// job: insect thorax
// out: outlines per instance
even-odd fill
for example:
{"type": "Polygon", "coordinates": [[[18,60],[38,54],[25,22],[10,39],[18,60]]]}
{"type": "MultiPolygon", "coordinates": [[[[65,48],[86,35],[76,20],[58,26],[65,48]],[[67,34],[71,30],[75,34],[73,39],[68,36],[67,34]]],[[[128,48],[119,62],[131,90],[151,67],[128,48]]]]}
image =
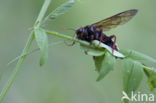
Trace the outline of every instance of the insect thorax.
{"type": "Polygon", "coordinates": [[[81,40],[84,40],[90,42],[92,38],[93,39],[96,40],[94,39],[98,38],[99,32],[99,30],[94,27],[95,26],[89,25],[87,26],[86,26],[82,28],[80,28],[76,30],[77,38],[81,40]],[[93,38],[90,37],[94,36],[93,37],[93,38]]]}

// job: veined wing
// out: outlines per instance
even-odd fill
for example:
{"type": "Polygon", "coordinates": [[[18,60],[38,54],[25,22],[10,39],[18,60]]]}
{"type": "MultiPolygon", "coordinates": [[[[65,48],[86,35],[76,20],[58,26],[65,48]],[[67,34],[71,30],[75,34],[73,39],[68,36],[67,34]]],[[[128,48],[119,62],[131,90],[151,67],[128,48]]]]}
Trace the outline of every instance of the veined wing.
{"type": "Polygon", "coordinates": [[[135,16],[138,10],[134,9],[130,10],[128,10],[117,14],[111,17],[105,19],[93,24],[92,25],[97,28],[102,29],[104,30],[102,31],[107,31],[111,29],[117,27],[115,26],[121,25],[126,23],[135,16]]]}

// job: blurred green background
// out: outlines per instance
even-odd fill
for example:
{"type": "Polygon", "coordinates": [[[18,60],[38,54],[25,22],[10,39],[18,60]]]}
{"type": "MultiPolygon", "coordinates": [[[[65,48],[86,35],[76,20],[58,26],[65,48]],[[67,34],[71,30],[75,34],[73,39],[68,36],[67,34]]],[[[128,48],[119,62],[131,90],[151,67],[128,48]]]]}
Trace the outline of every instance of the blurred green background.
{"type": "MultiPolygon", "coordinates": [[[[16,79],[4,100],[4,103],[121,103],[122,91],[122,78],[121,65],[120,60],[116,65],[113,71],[108,74],[102,81],[96,83],[97,74],[95,71],[95,67],[91,56],[85,55],[80,49],[78,45],[72,47],[68,47],[62,43],[57,45],[49,47],[49,58],[47,62],[43,67],[39,67],[39,58],[40,52],[36,52],[28,56],[24,62],[20,71],[16,79]]],[[[69,35],[73,36],[74,32],[70,31],[63,31],[62,28],[65,27],[71,27],[76,29],[82,26],[88,25],[120,12],[130,9],[137,9],[140,11],[138,13],[131,21],[124,25],[116,28],[106,33],[109,35],[116,34],[119,48],[126,49],[126,48],[135,50],[146,54],[156,59],[156,49],[155,45],[156,41],[156,0],[81,0],[78,2],[65,14],[60,16],[54,21],[49,21],[45,28],[69,35]]],[[[16,64],[14,63],[8,67],[6,65],[9,61],[19,55],[24,47],[28,37],[28,35],[37,17],[43,2],[43,0],[0,0],[0,48],[1,46],[0,55],[0,63],[1,75],[3,72],[3,77],[0,82],[0,91],[7,81],[11,74],[16,64]]],[[[51,4],[48,10],[47,14],[61,4],[65,2],[65,0],[52,0],[51,4]]],[[[143,93],[150,93],[150,92],[146,83],[146,79],[145,76],[138,90],[143,93]]],[[[63,40],[53,36],[49,36],[49,43],[60,41],[64,41],[63,40]]],[[[36,48],[36,42],[34,42],[32,48],[36,48]]],[[[149,63],[152,66],[156,66],[156,65],[149,63]]]]}

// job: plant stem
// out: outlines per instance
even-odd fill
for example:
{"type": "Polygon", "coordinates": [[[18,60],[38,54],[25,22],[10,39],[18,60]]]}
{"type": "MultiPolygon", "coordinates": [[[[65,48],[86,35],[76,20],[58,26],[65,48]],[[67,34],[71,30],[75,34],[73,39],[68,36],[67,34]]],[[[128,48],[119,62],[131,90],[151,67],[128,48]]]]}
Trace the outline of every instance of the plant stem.
{"type": "Polygon", "coordinates": [[[46,12],[49,5],[51,1],[52,0],[45,0],[45,1],[41,9],[37,19],[35,23],[35,26],[36,28],[39,27],[46,12]]]}
{"type": "MultiPolygon", "coordinates": [[[[10,65],[16,61],[22,56],[27,55],[29,55],[35,52],[40,50],[40,48],[35,48],[37,49],[34,49],[22,55],[20,55],[10,61],[7,65],[9,66],[10,65]]],[[[57,45],[61,43],[63,43],[63,41],[59,41],[59,42],[52,43],[48,45],[49,47],[52,46],[57,45]]]]}
{"type": "Polygon", "coordinates": [[[50,35],[56,36],[67,40],[72,40],[72,41],[80,43],[82,45],[89,46],[89,43],[88,42],[76,39],[74,39],[70,36],[69,36],[62,34],[61,34],[57,32],[46,30],[46,33],[50,35]]]}
{"type": "MultiPolygon", "coordinates": [[[[0,96],[0,103],[2,102],[7,93],[9,89],[13,83],[20,69],[23,62],[26,57],[26,55],[23,55],[28,52],[33,40],[34,40],[34,33],[33,30],[30,34],[30,36],[24,49],[23,50],[22,54],[20,54],[25,56],[21,56],[18,61],[16,66],[11,76],[6,85],[2,90],[0,96]]],[[[46,12],[51,0],[45,0],[40,12],[34,26],[34,28],[38,28],[39,27],[42,20],[46,12]]]]}
{"type": "MultiPolygon", "coordinates": [[[[5,87],[3,88],[0,96],[0,103],[2,102],[6,94],[14,81],[16,77],[18,72],[19,72],[21,65],[23,62],[26,56],[25,54],[24,56],[20,57],[17,63],[16,67],[13,72],[5,87]]],[[[23,54],[28,51],[32,42],[34,38],[33,32],[30,36],[25,48],[24,49],[22,53],[23,54]]]]}

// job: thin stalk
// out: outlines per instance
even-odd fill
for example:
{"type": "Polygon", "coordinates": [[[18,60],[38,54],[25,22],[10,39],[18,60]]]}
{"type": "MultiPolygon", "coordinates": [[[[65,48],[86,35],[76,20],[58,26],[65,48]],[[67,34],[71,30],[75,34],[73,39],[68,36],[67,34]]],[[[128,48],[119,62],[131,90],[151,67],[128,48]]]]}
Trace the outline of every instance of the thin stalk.
{"type": "Polygon", "coordinates": [[[39,27],[46,12],[49,5],[51,1],[52,0],[45,0],[45,1],[41,9],[37,19],[35,23],[35,26],[36,28],[39,27]]]}
{"type": "MultiPolygon", "coordinates": [[[[17,63],[16,67],[13,72],[5,87],[2,89],[0,96],[0,103],[2,102],[8,91],[15,79],[21,67],[21,65],[23,62],[26,56],[27,55],[20,57],[17,63]]],[[[22,53],[23,54],[28,51],[32,42],[34,38],[33,32],[30,36],[25,48],[24,49],[22,53]]]]}
{"type": "MultiPolygon", "coordinates": [[[[0,96],[0,103],[2,103],[3,100],[7,93],[9,89],[13,83],[20,69],[23,62],[26,57],[26,55],[23,55],[28,52],[32,43],[32,42],[34,39],[34,34],[33,30],[30,34],[29,38],[24,49],[23,48],[23,52],[20,54],[25,56],[21,56],[18,61],[16,66],[13,72],[6,85],[2,90],[0,96]]],[[[34,27],[35,28],[39,27],[42,20],[44,16],[44,14],[45,14],[50,3],[50,0],[45,0],[40,12],[36,21],[34,27]]]]}
{"type": "MultiPolygon", "coordinates": [[[[8,66],[15,62],[16,61],[22,56],[28,55],[27,56],[35,52],[40,50],[40,48],[35,48],[37,49],[34,49],[22,55],[17,56],[17,57],[12,60],[7,64],[8,66]]],[[[49,47],[60,44],[61,43],[63,43],[63,41],[59,41],[59,42],[52,43],[47,46],[49,47]]]]}
{"type": "Polygon", "coordinates": [[[46,33],[49,35],[58,36],[56,37],[62,38],[68,40],[72,40],[72,41],[80,43],[82,45],[89,46],[89,43],[88,42],[76,39],[74,39],[70,36],[69,36],[62,34],[61,34],[57,32],[46,30],[46,33]]]}

